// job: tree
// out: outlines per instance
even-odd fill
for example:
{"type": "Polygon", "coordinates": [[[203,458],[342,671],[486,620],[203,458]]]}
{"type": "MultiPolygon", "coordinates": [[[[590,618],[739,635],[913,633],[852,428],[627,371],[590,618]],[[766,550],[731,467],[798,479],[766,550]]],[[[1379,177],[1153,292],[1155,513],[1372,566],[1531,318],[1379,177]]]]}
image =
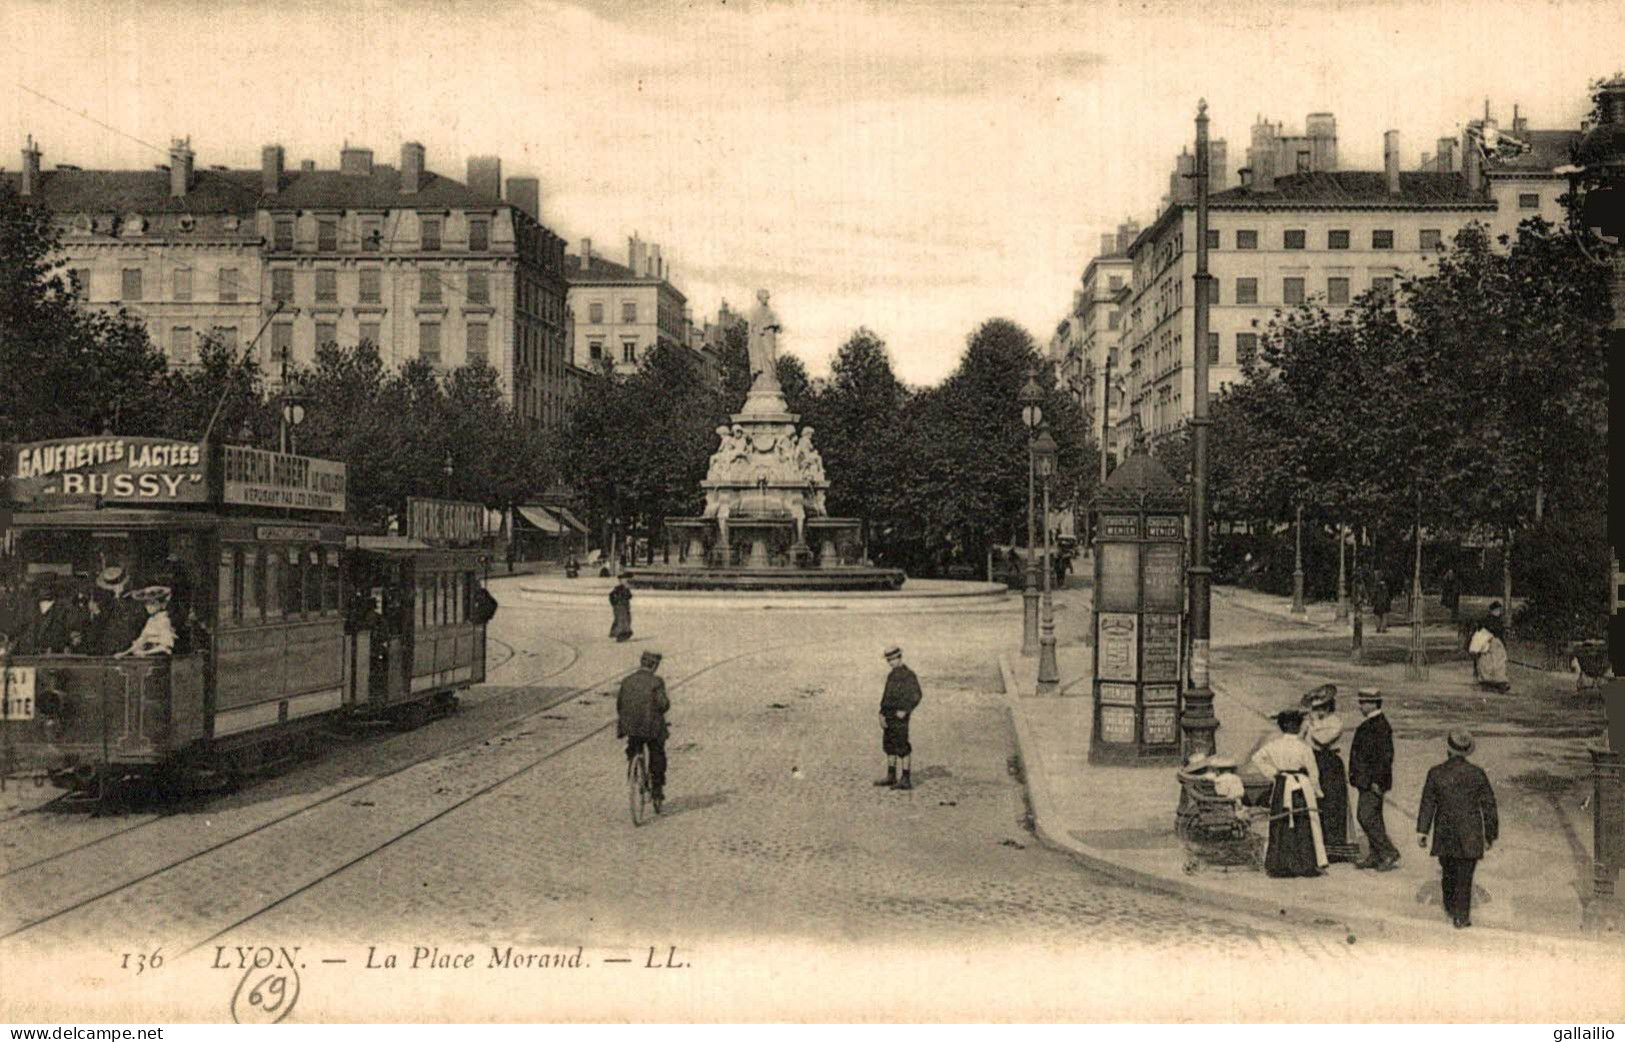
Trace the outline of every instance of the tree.
{"type": "Polygon", "coordinates": [[[133,435],[158,434],[165,424],[164,382],[165,360],[137,320],[122,310],[110,314],[82,308],[82,290],[62,270],[57,256],[59,240],[50,212],[21,198],[8,186],[0,186],[0,375],[0,440],[35,440],[111,432],[133,435]]]}
{"type": "Polygon", "coordinates": [[[831,366],[831,376],[812,406],[816,441],[831,482],[827,504],[832,515],[860,518],[863,522],[863,539],[873,552],[889,557],[894,549],[876,538],[873,521],[878,518],[890,519],[902,511],[898,493],[904,468],[902,422],[910,394],[896,377],[883,339],[866,328],[860,328],[839,348],[831,366]]]}

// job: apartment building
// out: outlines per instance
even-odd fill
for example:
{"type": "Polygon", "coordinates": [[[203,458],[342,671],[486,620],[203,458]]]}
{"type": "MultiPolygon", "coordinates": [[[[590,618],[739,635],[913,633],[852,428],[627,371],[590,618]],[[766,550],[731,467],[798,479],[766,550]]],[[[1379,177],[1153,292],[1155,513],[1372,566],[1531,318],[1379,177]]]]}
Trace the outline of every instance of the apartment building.
{"type": "Polygon", "coordinates": [[[634,372],[644,354],[660,342],[687,348],[689,339],[685,296],[672,284],[658,244],[645,243],[635,235],[628,239],[627,265],[619,264],[595,253],[591,239],[581,240],[580,255],[565,258],[569,308],[574,316],[575,334],[572,348],[575,365],[594,370],[609,362],[617,372],[634,372]]]}

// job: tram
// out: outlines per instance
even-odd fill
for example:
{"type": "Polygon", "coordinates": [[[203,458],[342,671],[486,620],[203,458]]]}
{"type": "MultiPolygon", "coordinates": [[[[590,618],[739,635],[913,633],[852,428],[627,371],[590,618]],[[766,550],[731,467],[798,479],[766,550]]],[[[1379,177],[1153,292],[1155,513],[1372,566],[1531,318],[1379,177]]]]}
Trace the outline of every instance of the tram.
{"type": "Polygon", "coordinates": [[[5,546],[0,565],[0,768],[31,770],[70,790],[99,792],[135,776],[184,777],[195,771],[246,774],[284,740],[337,719],[375,718],[413,727],[455,704],[455,692],[484,680],[485,626],[496,604],[483,589],[489,563],[471,519],[484,517],[480,505],[409,500],[401,536],[367,536],[345,527],[347,469],[341,462],[213,443],[106,435],[9,446],[5,546]]]}

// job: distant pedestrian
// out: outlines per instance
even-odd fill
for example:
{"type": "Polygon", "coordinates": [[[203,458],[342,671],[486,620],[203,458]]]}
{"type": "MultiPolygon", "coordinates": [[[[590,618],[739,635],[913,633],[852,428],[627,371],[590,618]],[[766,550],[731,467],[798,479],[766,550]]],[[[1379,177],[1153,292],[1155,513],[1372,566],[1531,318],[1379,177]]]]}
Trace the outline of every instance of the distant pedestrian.
{"type": "Polygon", "coordinates": [[[1447,569],[1441,580],[1441,604],[1449,613],[1450,620],[1453,624],[1458,618],[1461,591],[1460,581],[1453,569],[1447,569]]]}
{"type": "Polygon", "coordinates": [[[648,747],[650,780],[654,808],[659,814],[665,797],[664,789],[667,773],[667,761],[665,745],[669,730],[665,714],[670,710],[670,700],[663,680],[656,673],[662,660],[660,653],[645,651],[640,658],[640,668],[622,681],[617,696],[617,738],[627,738],[626,756],[629,762],[644,747],[648,747]]]}
{"type": "Polygon", "coordinates": [[[1358,705],[1364,719],[1355,731],[1349,760],[1349,784],[1357,793],[1357,821],[1367,837],[1369,850],[1366,857],[1356,864],[1356,868],[1393,871],[1401,857],[1387,833],[1384,818],[1384,796],[1392,787],[1393,743],[1391,726],[1383,712],[1383,697],[1378,689],[1361,689],[1358,693],[1358,705]]]}
{"type": "Polygon", "coordinates": [[[903,653],[897,645],[886,648],[885,657],[891,669],[887,677],[880,706],[883,734],[882,747],[887,759],[886,777],[875,782],[876,786],[892,787],[899,790],[912,790],[909,726],[912,714],[924,697],[915,673],[903,663],[903,653]],[[897,774],[901,760],[901,779],[897,774]]]}
{"type": "Polygon", "coordinates": [[[1064,587],[1066,576],[1072,566],[1071,557],[1063,551],[1057,550],[1053,560],[1054,584],[1056,588],[1064,587]]]}
{"type": "Polygon", "coordinates": [[[1464,730],[1450,731],[1447,740],[1448,760],[1429,769],[1423,789],[1417,822],[1418,846],[1427,848],[1430,829],[1432,834],[1432,855],[1440,861],[1442,901],[1446,912],[1457,929],[1470,926],[1473,879],[1477,864],[1498,838],[1498,813],[1493,790],[1485,771],[1467,760],[1475,745],[1472,735],[1464,730]]]}
{"type": "Polygon", "coordinates": [[[1322,795],[1319,804],[1322,837],[1330,858],[1336,848],[1347,847],[1348,795],[1346,785],[1346,774],[1339,748],[1344,726],[1336,712],[1335,685],[1326,684],[1316,689],[1305,697],[1309,712],[1304,724],[1304,735],[1315,758],[1318,780],[1322,795]]]}
{"type": "Polygon", "coordinates": [[[1255,769],[1273,782],[1270,804],[1269,833],[1265,859],[1266,873],[1273,877],[1319,876],[1328,865],[1318,808],[1320,790],[1316,760],[1307,743],[1300,735],[1304,720],[1304,714],[1296,708],[1277,713],[1275,720],[1280,733],[1262,745],[1255,753],[1251,762],[1255,769]]]}
{"type": "Polygon", "coordinates": [[[1504,641],[1486,626],[1479,627],[1469,642],[1468,649],[1474,660],[1474,678],[1480,688],[1504,694],[1511,689],[1507,676],[1507,654],[1504,641]]]}
{"type": "Polygon", "coordinates": [[[1387,618],[1392,609],[1392,595],[1386,580],[1379,575],[1376,579],[1372,591],[1372,609],[1377,621],[1376,633],[1384,633],[1387,629],[1387,618]]]}
{"type": "Polygon", "coordinates": [[[613,612],[613,621],[609,636],[620,642],[628,641],[633,635],[630,607],[632,592],[623,579],[618,578],[616,584],[609,594],[609,599],[613,612]]]}

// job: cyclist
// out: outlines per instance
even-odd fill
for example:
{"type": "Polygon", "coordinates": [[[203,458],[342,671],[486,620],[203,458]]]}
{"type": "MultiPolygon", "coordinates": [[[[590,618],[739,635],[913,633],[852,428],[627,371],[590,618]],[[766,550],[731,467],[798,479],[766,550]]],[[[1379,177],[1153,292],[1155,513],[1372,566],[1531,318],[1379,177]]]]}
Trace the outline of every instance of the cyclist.
{"type": "Polygon", "coordinates": [[[646,651],[641,654],[640,668],[622,681],[617,698],[618,723],[617,736],[627,738],[626,756],[629,761],[645,746],[649,749],[650,782],[655,810],[659,812],[663,803],[667,764],[665,746],[668,730],[665,715],[671,706],[663,679],[655,675],[663,658],[658,652],[646,651]]]}

